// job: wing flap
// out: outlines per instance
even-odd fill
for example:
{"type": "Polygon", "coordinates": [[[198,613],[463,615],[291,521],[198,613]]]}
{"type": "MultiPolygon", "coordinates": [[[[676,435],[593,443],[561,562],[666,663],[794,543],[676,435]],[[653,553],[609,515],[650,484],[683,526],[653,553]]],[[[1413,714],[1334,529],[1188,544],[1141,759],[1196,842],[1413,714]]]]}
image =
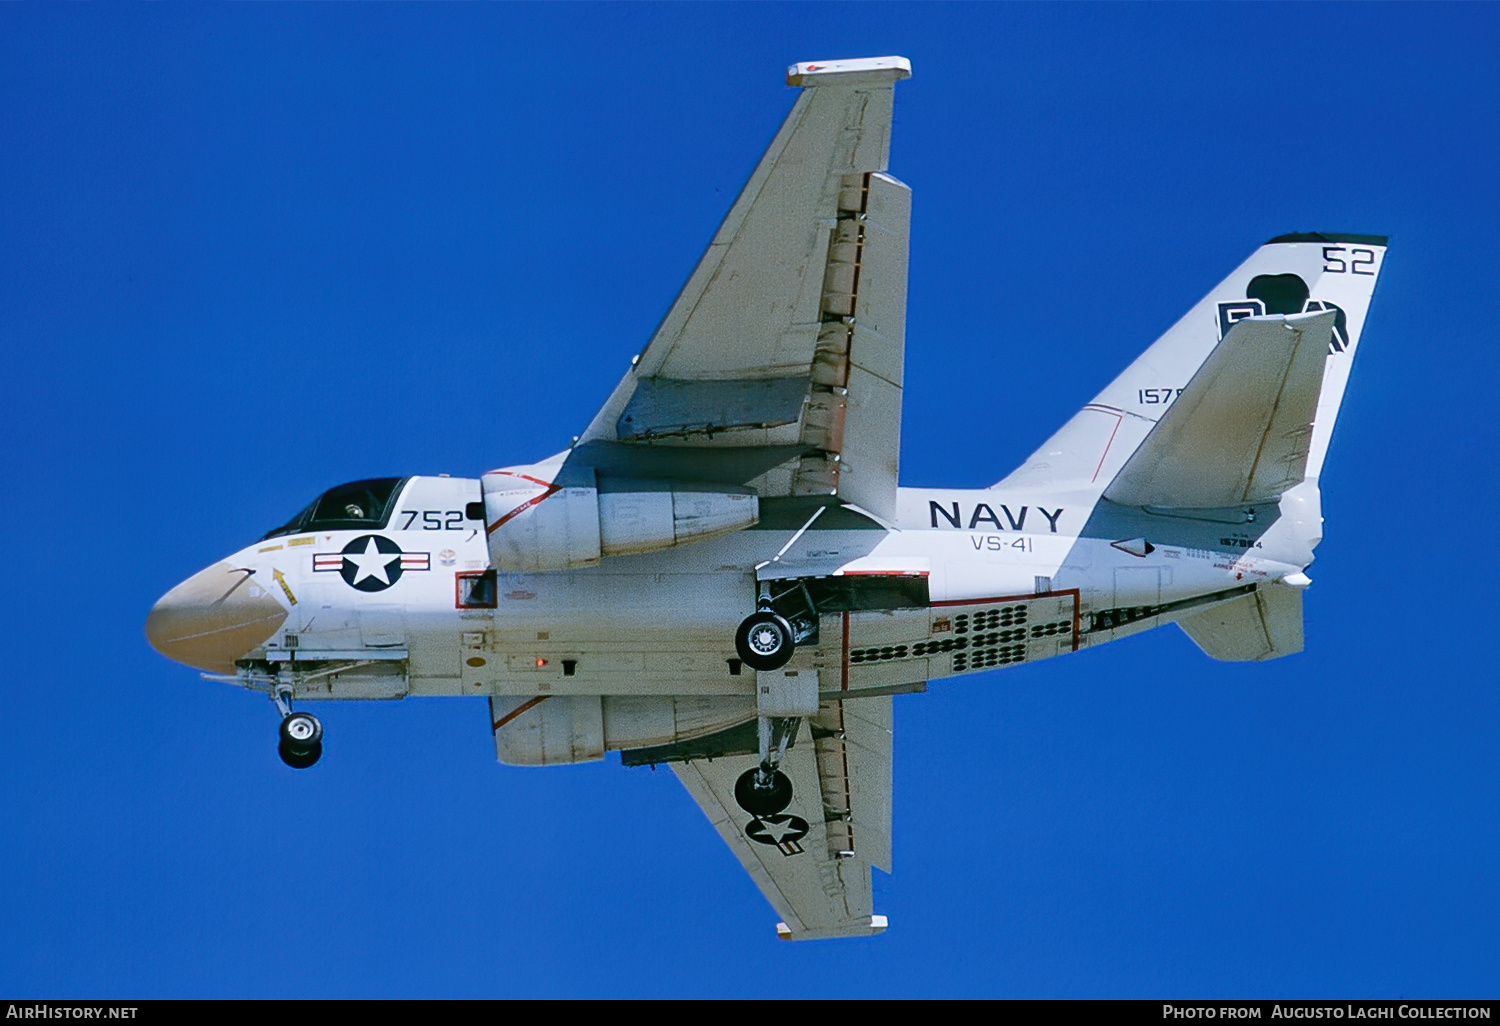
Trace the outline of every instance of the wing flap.
{"type": "Polygon", "coordinates": [[[903,396],[907,266],[911,195],[908,188],[887,175],[871,175],[864,195],[858,258],[858,272],[845,375],[847,409],[839,455],[838,495],[890,521],[895,519],[903,396]]]}
{"type": "Polygon", "coordinates": [[[887,873],[891,872],[892,721],[892,698],[888,697],[825,703],[813,723],[815,743],[830,857],[840,858],[856,856],[887,873]]]}
{"type": "Polygon", "coordinates": [[[1236,322],[1103,493],[1107,499],[1127,505],[1178,508],[1211,508],[1273,498],[1304,479],[1335,313],[1326,311],[1294,315],[1251,317],[1236,322]]]}

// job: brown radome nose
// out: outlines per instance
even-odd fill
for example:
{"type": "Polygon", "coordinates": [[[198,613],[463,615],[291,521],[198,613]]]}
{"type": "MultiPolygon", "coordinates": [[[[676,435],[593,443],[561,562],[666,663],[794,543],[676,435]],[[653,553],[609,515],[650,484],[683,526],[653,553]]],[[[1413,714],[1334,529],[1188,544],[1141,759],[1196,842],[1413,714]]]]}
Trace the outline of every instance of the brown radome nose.
{"type": "Polygon", "coordinates": [[[273,635],[288,615],[285,609],[253,580],[251,568],[237,568],[221,562],[198,573],[175,587],[159,600],[148,614],[145,631],[150,644],[160,653],[177,662],[210,672],[234,673],[234,662],[273,635]]]}

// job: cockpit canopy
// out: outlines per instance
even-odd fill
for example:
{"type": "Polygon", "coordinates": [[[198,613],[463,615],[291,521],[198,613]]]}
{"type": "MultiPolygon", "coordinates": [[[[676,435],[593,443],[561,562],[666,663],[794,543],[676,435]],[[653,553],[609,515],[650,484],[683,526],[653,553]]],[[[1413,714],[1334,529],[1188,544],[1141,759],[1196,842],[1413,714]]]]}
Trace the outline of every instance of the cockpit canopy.
{"type": "Polygon", "coordinates": [[[330,489],[285,524],[268,532],[264,538],[314,531],[373,529],[383,528],[389,519],[395,500],[407,478],[392,477],[355,481],[330,489]]]}

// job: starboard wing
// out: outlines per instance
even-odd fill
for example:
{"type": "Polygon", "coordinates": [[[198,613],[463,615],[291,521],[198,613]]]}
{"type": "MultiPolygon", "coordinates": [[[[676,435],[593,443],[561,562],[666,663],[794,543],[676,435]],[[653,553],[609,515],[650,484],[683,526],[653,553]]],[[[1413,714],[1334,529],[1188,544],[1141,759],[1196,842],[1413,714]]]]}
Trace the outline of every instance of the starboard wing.
{"type": "Polygon", "coordinates": [[[911,74],[904,57],[793,65],[787,79],[802,90],[791,112],[652,338],[583,435],[570,458],[609,472],[704,478],[705,448],[716,453],[714,481],[732,472],[765,497],[831,493],[886,518],[894,515],[899,451],[910,189],[887,174],[894,82],[911,74]]]}
{"type": "Polygon", "coordinates": [[[733,795],[737,778],[757,763],[757,755],[732,755],[672,764],[675,772],[783,920],[776,928],[783,939],[815,939],[871,935],[885,930],[886,918],[873,912],[872,868],[891,869],[892,699],[886,696],[823,702],[817,716],[803,722],[797,739],[779,767],[793,783],[793,802],[782,814],[759,819],[741,810],[733,795]]]}

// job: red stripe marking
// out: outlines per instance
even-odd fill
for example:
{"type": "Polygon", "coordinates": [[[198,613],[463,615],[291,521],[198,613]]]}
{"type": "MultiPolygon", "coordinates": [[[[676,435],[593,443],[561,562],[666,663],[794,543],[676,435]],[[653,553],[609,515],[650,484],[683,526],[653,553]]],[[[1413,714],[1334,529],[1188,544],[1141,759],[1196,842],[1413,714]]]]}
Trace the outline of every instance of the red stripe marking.
{"type": "MultiPolygon", "coordinates": [[[[1091,482],[1096,481],[1111,445],[1119,427],[1123,421],[1123,414],[1115,414],[1117,418],[1116,424],[1106,445],[1094,472],[1091,482]]],[[[1114,412],[1102,410],[1096,407],[1099,412],[1114,412]]]]}
{"type": "Polygon", "coordinates": [[[528,700],[492,724],[492,732],[496,731],[529,710],[552,696],[548,695],[541,695],[528,700]]]}
{"type": "Polygon", "coordinates": [[[551,486],[552,482],[546,481],[532,477],[528,475],[502,470],[490,471],[486,476],[492,475],[499,475],[517,477],[535,484],[545,487],[551,486]]]}
{"type": "MultiPolygon", "coordinates": [[[[546,491],[522,504],[502,517],[493,524],[486,527],[486,534],[490,534],[521,513],[533,507],[559,491],[561,486],[553,484],[547,486],[546,491]]],[[[545,484],[545,482],[535,482],[539,484],[545,484]]]]}
{"type": "Polygon", "coordinates": [[[929,571],[923,570],[860,570],[850,571],[844,570],[837,573],[841,576],[915,576],[925,577],[929,576],[929,571]]]}

